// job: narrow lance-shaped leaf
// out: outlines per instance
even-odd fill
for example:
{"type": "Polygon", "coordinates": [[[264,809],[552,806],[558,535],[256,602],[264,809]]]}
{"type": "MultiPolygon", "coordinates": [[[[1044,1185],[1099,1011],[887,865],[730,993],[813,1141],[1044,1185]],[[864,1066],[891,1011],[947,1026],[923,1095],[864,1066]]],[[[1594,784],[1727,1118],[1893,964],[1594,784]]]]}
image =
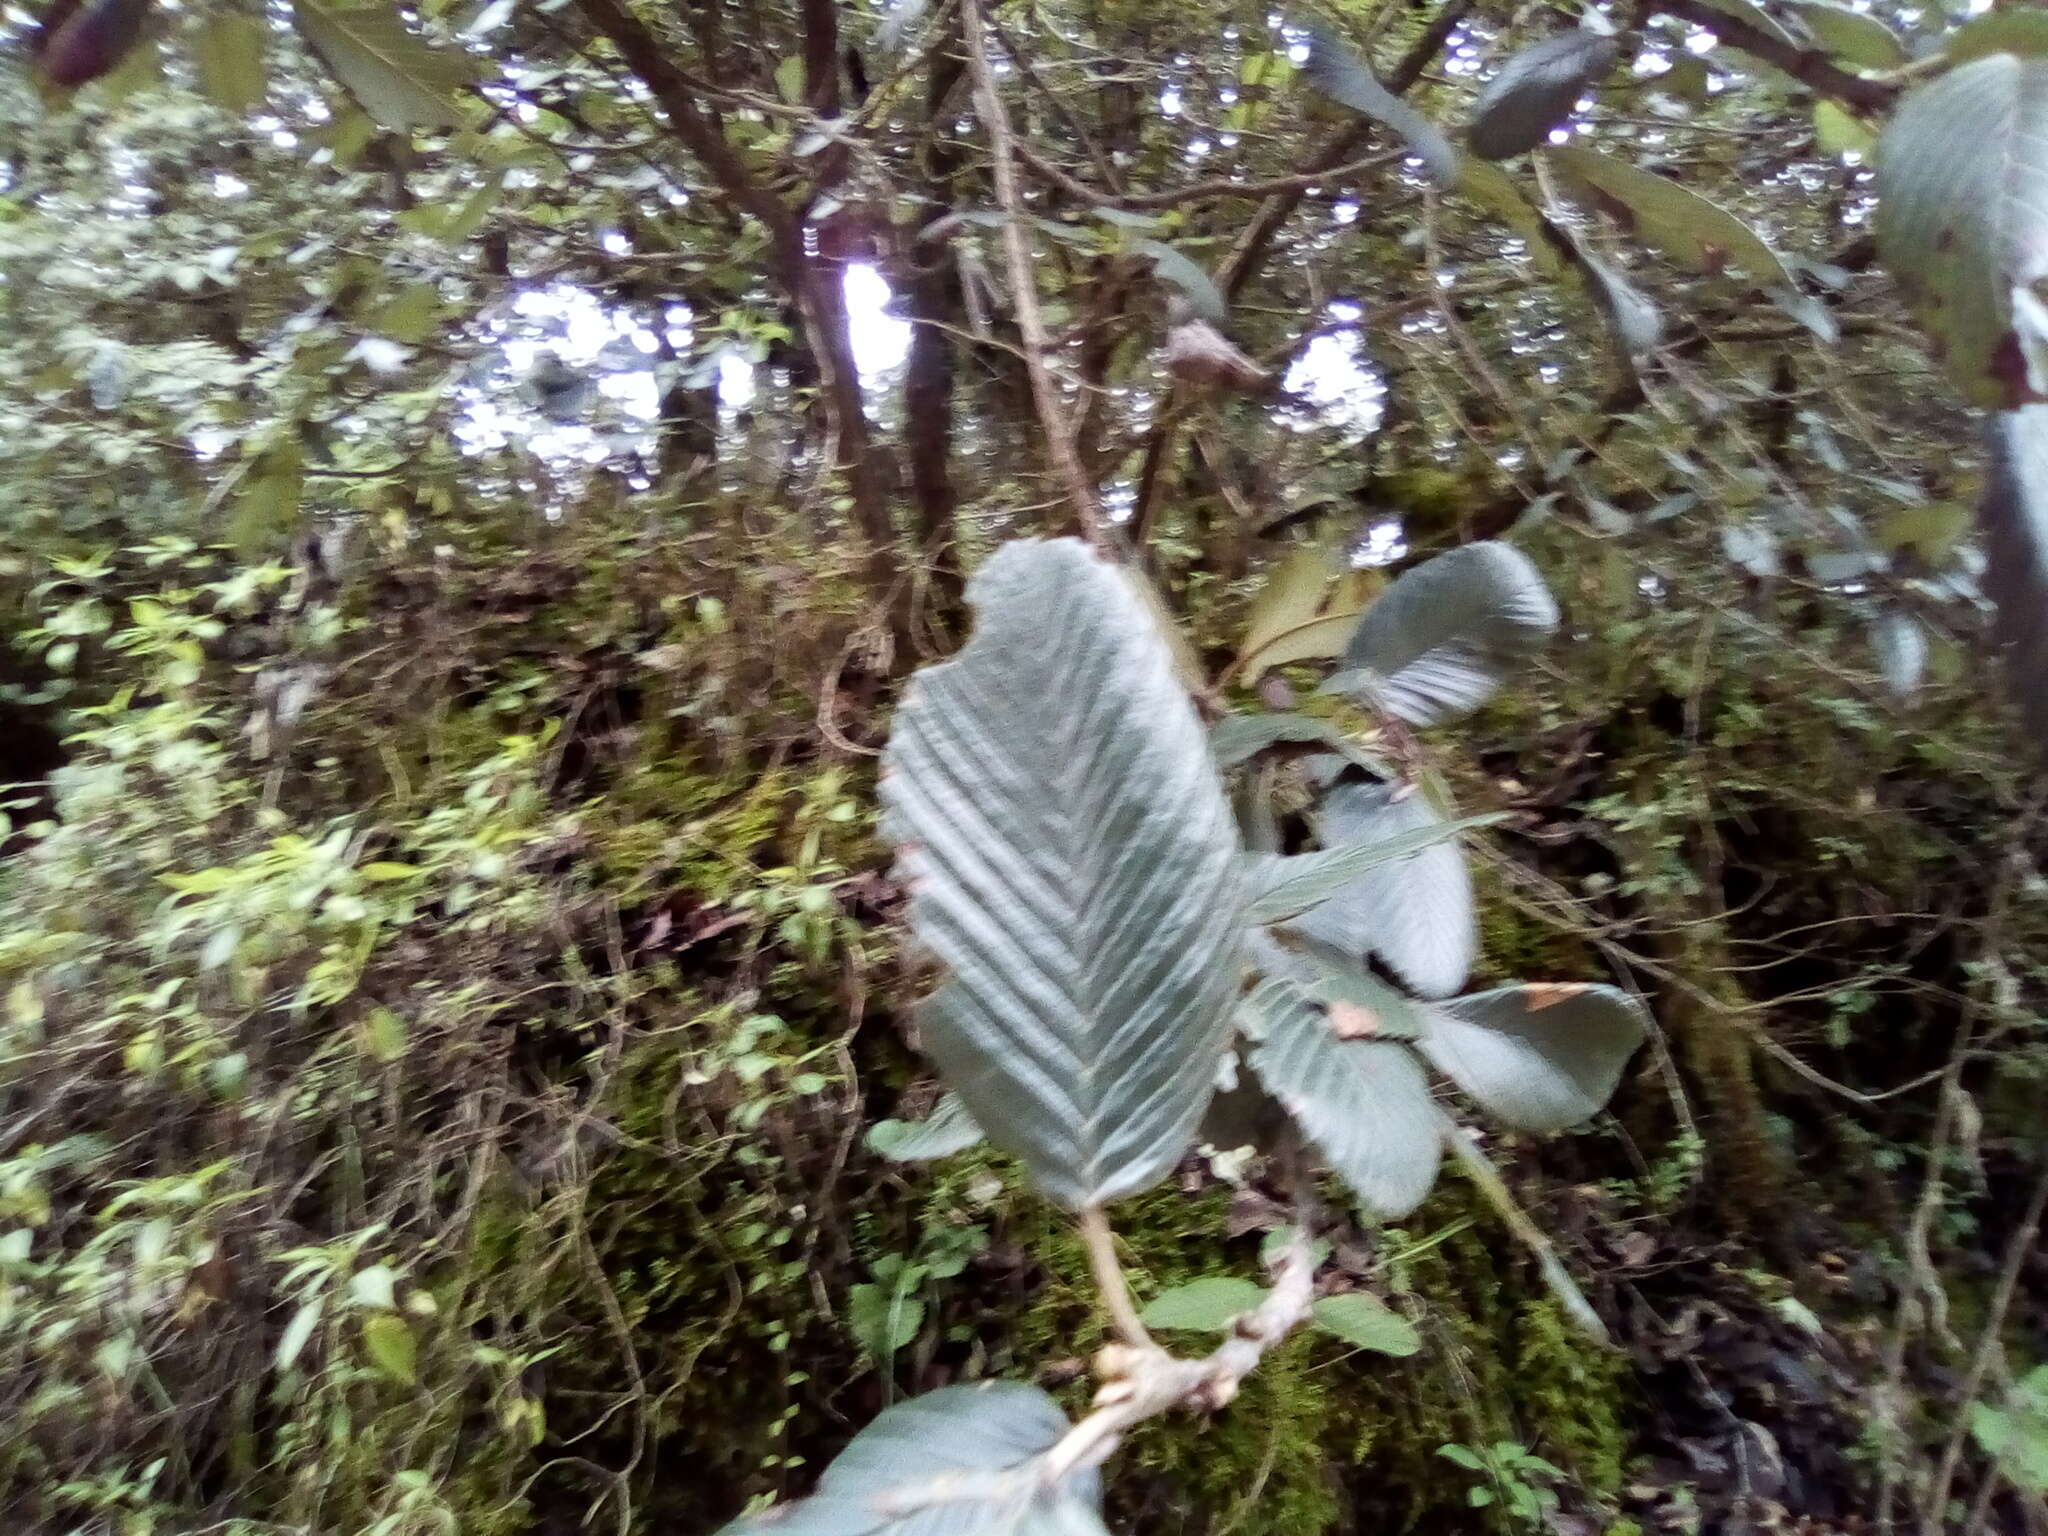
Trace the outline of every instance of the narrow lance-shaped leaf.
{"type": "Polygon", "coordinates": [[[1988,429],[1989,470],[1978,516],[1987,560],[1982,584],[1995,605],[1994,641],[2002,652],[2008,681],[2025,723],[2038,744],[2048,745],[2048,405],[2035,405],[1994,417],[1988,429]]]}
{"type": "Polygon", "coordinates": [[[1321,807],[1322,837],[1330,847],[1380,844],[1392,839],[1422,839],[1419,850],[1368,868],[1337,893],[1292,921],[1291,930],[1359,961],[1374,954],[1420,995],[1447,996],[1463,985],[1477,946],[1469,875],[1457,843],[1440,836],[1445,821],[1422,794],[1411,787],[1348,781],[1331,787],[1321,807]]]}
{"type": "Polygon", "coordinates": [[[1016,542],[997,552],[970,584],[976,631],[957,659],[918,674],[896,716],[880,790],[911,887],[911,928],[952,972],[923,1019],[925,1045],[992,1143],[1023,1158],[1044,1190],[1071,1207],[1093,1206],[1156,1182],[1181,1157],[1210,1095],[1227,1033],[1242,904],[1238,841],[1218,773],[1163,637],[1123,576],[1072,539],[1016,542]]]}
{"type": "Polygon", "coordinates": [[[1346,649],[1343,669],[1325,684],[1326,691],[1346,693],[1419,727],[1440,724],[1467,714],[1487,700],[1507,674],[1529,662],[1558,624],[1558,609],[1542,578],[1528,558],[1509,545],[1488,541],[1456,548],[1406,572],[1366,611],[1346,649]]]}
{"type": "Polygon", "coordinates": [[[1284,984],[1267,981],[1254,990],[1251,1001],[1262,1017],[1265,1037],[1249,1053],[1253,1070],[1363,1207],[1382,1220],[1400,1219],[1421,1203],[1434,1182],[1441,1158],[1441,1130],[1420,1063],[1406,1046],[1394,1042],[1342,1040],[1332,1033],[1323,1014],[1284,984]]]}
{"type": "Polygon", "coordinates": [[[1190,258],[1172,246],[1151,238],[1132,241],[1131,249],[1151,260],[1156,275],[1180,294],[1195,315],[1217,326],[1225,324],[1228,317],[1227,301],[1207,272],[1190,258]]]}
{"type": "Polygon", "coordinates": [[[1577,1124],[1595,1114],[1612,1095],[1622,1070],[1647,1033],[1642,1007],[1628,994],[1605,985],[1561,984],[1508,987],[1451,1000],[1433,1008],[1419,1046],[1430,1061],[1501,1121],[1518,1130],[1553,1131],[1577,1124]]]}
{"type": "Polygon", "coordinates": [[[268,30],[260,17],[236,11],[220,10],[209,16],[198,39],[194,60],[201,88],[214,104],[231,113],[248,113],[264,99],[267,83],[265,60],[268,30]]]}
{"type": "Polygon", "coordinates": [[[990,1536],[1106,1536],[1099,1515],[1101,1494],[1098,1474],[1091,1468],[1072,1473],[1052,1488],[1037,1487],[1028,1463],[1056,1445],[1071,1425],[1056,1403],[1039,1388],[1018,1382],[994,1381],[940,1388],[888,1408],[859,1433],[824,1472],[814,1496],[729,1523],[717,1536],[990,1536]]]}
{"type": "Polygon", "coordinates": [[[1579,144],[1546,151],[1547,158],[1578,185],[1589,190],[1598,206],[1616,217],[1628,230],[1682,265],[1712,273],[1732,264],[1762,283],[1792,287],[1795,281],[1781,258],[1745,222],[1677,182],[1579,144]]]}
{"type": "Polygon", "coordinates": [[[1368,67],[1341,43],[1322,29],[1312,29],[1309,59],[1304,66],[1305,77],[1319,93],[1396,131],[1439,185],[1450,186],[1456,178],[1459,164],[1456,150],[1441,130],[1385,87],[1368,67]]]}
{"type": "Polygon", "coordinates": [[[294,21],[307,44],[372,119],[386,129],[458,127],[464,119],[454,97],[475,78],[471,60],[459,50],[434,46],[409,30],[397,7],[379,0],[367,4],[338,0],[293,0],[294,21]]]}
{"type": "Polygon", "coordinates": [[[1879,141],[1876,231],[1880,255],[1936,343],[1935,351],[1962,393],[1973,403],[2009,408],[2048,398],[2048,308],[2041,291],[2048,274],[2048,59],[1999,53],[1964,64],[1909,95],[1879,141]]]}
{"type": "Polygon", "coordinates": [[[1550,133],[1569,117],[1581,96],[1611,70],[1620,52],[1614,39],[1585,29],[1550,37],[1513,55],[1481,93],[1467,137],[1474,154],[1488,160],[1506,159],[1544,144],[1550,133]]]}

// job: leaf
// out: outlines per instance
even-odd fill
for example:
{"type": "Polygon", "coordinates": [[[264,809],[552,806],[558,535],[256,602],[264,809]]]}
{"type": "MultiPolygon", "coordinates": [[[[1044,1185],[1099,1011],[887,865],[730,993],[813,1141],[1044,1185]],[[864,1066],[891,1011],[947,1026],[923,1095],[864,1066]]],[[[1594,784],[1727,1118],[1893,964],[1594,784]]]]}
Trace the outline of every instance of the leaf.
{"type": "Polygon", "coordinates": [[[1469,158],[1462,162],[1456,192],[1498,218],[1523,242],[1534,265],[1547,277],[1562,278],[1569,269],[1566,258],[1559,252],[1558,233],[1517,186],[1507,172],[1483,159],[1469,158]]]}
{"type": "Polygon", "coordinates": [[[1822,152],[1834,157],[1852,153],[1867,161],[1873,156],[1877,142],[1877,135],[1865,122],[1834,101],[1823,99],[1815,101],[1812,111],[1816,142],[1822,152]]]}
{"type": "Polygon", "coordinates": [[[1226,1330],[1234,1318],[1259,1306],[1268,1292],[1250,1280],[1228,1277],[1205,1277],[1161,1293],[1146,1306],[1139,1318],[1149,1329],[1218,1332],[1226,1330]]]}
{"type": "Polygon", "coordinates": [[[1914,615],[1900,608],[1887,607],[1868,622],[1874,659],[1890,691],[1900,699],[1909,698],[1916,692],[1924,676],[1929,647],[1926,629],[1914,615]]]}
{"type": "Polygon", "coordinates": [[[402,1317],[393,1312],[379,1312],[364,1320],[362,1332],[365,1349],[373,1364],[387,1377],[402,1384],[411,1385],[416,1382],[416,1343],[409,1327],[402,1317]]]}
{"type": "Polygon", "coordinates": [[[1878,528],[1878,543],[1888,551],[1910,550],[1930,567],[1937,567],[1946,562],[1969,531],[1972,520],[1971,510],[1957,503],[1945,502],[1906,507],[1889,513],[1878,528]]]}
{"type": "Polygon", "coordinates": [[[1647,1035],[1645,1017],[1639,1004],[1628,994],[1604,984],[1518,985],[1454,999],[1433,1009],[1419,1047],[1427,1058],[1490,1113],[1516,1130],[1557,1131],[1588,1119],[1611,1098],[1625,1064],[1647,1035]]]}
{"type": "Polygon", "coordinates": [[[323,1304],[322,1299],[316,1298],[301,1305],[296,1312],[280,1338],[274,1361],[275,1370],[281,1372],[291,1369],[309,1341],[322,1316],[323,1304]]]}
{"type": "Polygon", "coordinates": [[[925,1045],[990,1141],[1022,1158],[1045,1191],[1072,1208],[1099,1204],[1157,1182],[1183,1154],[1208,1098],[1228,1034],[1242,900],[1236,829],[1201,728],[1158,629],[1124,577],[1075,540],[1011,542],[971,582],[975,635],[956,659],[915,676],[895,717],[881,785],[887,835],[900,847],[913,931],[953,973],[923,1018],[925,1045]]]}
{"type": "Polygon", "coordinates": [[[1293,550],[1270,570],[1248,613],[1240,655],[1253,655],[1274,639],[1315,619],[1320,614],[1324,595],[1340,571],[1328,548],[1319,544],[1305,544],[1293,550]]]}
{"type": "Polygon", "coordinates": [[[2048,58],[1996,54],[1963,65],[1908,95],[1879,141],[1876,234],[1880,256],[1935,342],[1934,351],[1969,402],[2006,408],[2048,398],[2048,317],[2035,286],[2048,278],[2048,58]]]}
{"type": "Polygon", "coordinates": [[[341,0],[292,0],[295,24],[313,52],[377,125],[390,130],[461,127],[464,117],[455,97],[476,78],[472,60],[460,51],[431,45],[408,29],[397,7],[382,0],[359,4],[341,0]]]}
{"type": "Polygon", "coordinates": [[[234,115],[252,112],[265,98],[268,80],[265,59],[269,30],[260,18],[239,11],[215,10],[207,17],[194,49],[194,63],[201,90],[215,105],[234,115]]]}
{"type": "Polygon", "coordinates": [[[420,866],[394,861],[373,861],[360,866],[357,872],[361,879],[372,882],[389,882],[414,878],[426,873],[420,866]]]}
{"type": "MultiPolygon", "coordinates": [[[[1796,48],[1802,45],[1800,40],[1785,26],[1749,0],[1702,0],[1708,7],[1761,32],[1777,41],[1796,48]]],[[[1705,23],[1712,30],[1712,21],[1705,23]]]]}
{"type": "Polygon", "coordinates": [[[1138,239],[1131,242],[1131,251],[1147,256],[1152,262],[1155,274],[1178,291],[1186,300],[1195,314],[1217,326],[1225,325],[1228,318],[1228,302],[1208,273],[1183,253],[1171,246],[1153,239],[1138,239]]]}
{"type": "Polygon", "coordinates": [[[992,1381],[939,1389],[888,1408],[858,1434],[823,1474],[815,1496],[730,1523],[717,1536],[1016,1536],[1107,1536],[1099,1518],[1100,1478],[1092,1468],[1070,1474],[1053,1488],[1036,1488],[1025,1464],[1055,1446],[1071,1425],[1047,1393],[1019,1382],[992,1381]],[[959,1496],[979,1479],[994,1482],[1009,1473],[1016,1491],[991,1489],[987,1498],[959,1496]],[[926,1490],[952,1495],[941,1503],[919,1499],[926,1490]]]}
{"type": "Polygon", "coordinates": [[[1898,68],[1910,62],[1910,55],[1900,38],[1877,17],[1828,0],[1784,0],[1793,14],[1825,52],[1858,69],[1884,71],[1898,68]]]}
{"type": "Polygon", "coordinates": [[[2048,744],[2048,601],[2048,406],[2036,405],[1994,416],[1988,428],[1989,469],[1978,515],[1986,562],[1981,584],[1994,605],[1993,643],[2003,654],[2008,686],[2015,696],[2025,725],[2038,743],[2048,744]]]}
{"type": "Polygon", "coordinates": [[[1449,186],[1455,181],[1459,167],[1456,149],[1437,127],[1387,89],[1366,66],[1332,35],[1319,28],[1310,28],[1310,54],[1302,69],[1309,84],[1321,94],[1394,130],[1440,186],[1449,186]]]}
{"type": "Polygon", "coordinates": [[[395,1273],[388,1265],[376,1264],[355,1272],[350,1281],[350,1299],[356,1305],[379,1310],[391,1310],[395,1308],[395,1273]]]}
{"type": "MultiPolygon", "coordinates": [[[[1358,961],[1375,954],[1415,991],[1428,998],[1448,995],[1462,986],[1477,949],[1471,887],[1462,852],[1450,838],[1437,835],[1419,851],[1373,865],[1331,897],[1293,921],[1290,930],[1358,961]]],[[[1332,786],[1321,806],[1321,839],[1330,847],[1379,844],[1419,834],[1443,834],[1446,822],[1414,787],[1344,781],[1332,786]]]]}
{"type": "Polygon", "coordinates": [[[1947,33],[1942,39],[1942,53],[1952,63],[1959,64],[1993,54],[2048,55],[2048,14],[2037,10],[2007,10],[1977,17],[1947,33]]]}
{"type": "Polygon", "coordinates": [[[1766,285],[1797,286],[1782,259],[1745,222],[1680,184],[1584,146],[1572,145],[1546,151],[1546,157],[1577,184],[1591,191],[1598,205],[1618,219],[1625,228],[1682,265],[1714,273],[1732,264],[1766,285]]]}
{"type": "Polygon", "coordinates": [[[1367,1292],[1353,1292],[1321,1299],[1312,1304],[1311,1319],[1315,1327],[1357,1347],[1396,1357],[1408,1357],[1419,1351],[1422,1340],[1412,1324],[1367,1292]]]}
{"type": "Polygon", "coordinates": [[[1278,743],[1321,744],[1344,751],[1349,745],[1345,737],[1331,721],[1294,713],[1229,714],[1211,728],[1209,738],[1211,751],[1221,769],[1235,767],[1278,743]]]}
{"type": "Polygon", "coordinates": [[[440,311],[440,299],[437,287],[433,282],[422,282],[410,286],[379,308],[372,323],[376,330],[387,337],[409,345],[420,343],[432,329],[440,311]]]}
{"type": "Polygon", "coordinates": [[[363,1021],[361,1039],[364,1050],[376,1060],[387,1064],[401,1059],[408,1049],[408,1032],[405,1024],[391,1009],[381,1006],[372,1009],[363,1021]]]}
{"type": "Polygon", "coordinates": [[[849,1287],[847,1325],[857,1342],[876,1360],[886,1362],[899,1350],[913,1341],[922,1327],[926,1309],[923,1300],[905,1293],[899,1286],[862,1283],[849,1287]]]}
{"type": "Polygon", "coordinates": [[[1441,724],[1471,712],[1485,702],[1508,673],[1522,666],[1542,647],[1560,620],[1557,608],[1540,574],[1528,558],[1509,545],[1488,540],[1455,548],[1405,572],[1367,609],[1345,651],[1343,670],[1324,685],[1324,691],[1344,693],[1419,727],[1441,724]]]}
{"type": "Polygon", "coordinates": [[[1586,278],[1593,301],[1608,323],[1622,354],[1632,359],[1647,356],[1661,343],[1663,331],[1661,316],[1655,302],[1612,268],[1590,256],[1574,243],[1572,247],[1573,259],[1586,278]]]}
{"type": "Polygon", "coordinates": [[[1474,154],[1486,160],[1504,160],[1546,143],[1550,132],[1568,119],[1582,95],[1611,71],[1620,52],[1614,39],[1589,30],[1576,30],[1548,38],[1514,54],[1481,92],[1467,139],[1474,154]]]}
{"type": "Polygon", "coordinates": [[[1454,843],[1463,832],[1507,820],[1502,812],[1448,822],[1439,819],[1382,838],[1294,855],[1246,854],[1248,899],[1247,920],[1256,923],[1275,923],[1297,916],[1331,897],[1370,869],[1412,856],[1443,843],[1454,843]]]}
{"type": "Polygon", "coordinates": [[[1264,1036],[1249,1053],[1253,1070],[1364,1208],[1380,1219],[1396,1220],[1416,1209],[1433,1185],[1441,1156],[1441,1134],[1422,1067],[1407,1047],[1393,1042],[1339,1040],[1331,1033],[1321,1013],[1284,984],[1267,981],[1253,991],[1250,1002],[1264,1024],[1264,1036]]]}
{"type": "Polygon", "coordinates": [[[865,1144],[878,1155],[893,1161],[922,1161],[948,1156],[983,1142],[983,1135],[957,1094],[944,1094],[930,1115],[923,1121],[882,1120],[870,1128],[865,1144]]]}

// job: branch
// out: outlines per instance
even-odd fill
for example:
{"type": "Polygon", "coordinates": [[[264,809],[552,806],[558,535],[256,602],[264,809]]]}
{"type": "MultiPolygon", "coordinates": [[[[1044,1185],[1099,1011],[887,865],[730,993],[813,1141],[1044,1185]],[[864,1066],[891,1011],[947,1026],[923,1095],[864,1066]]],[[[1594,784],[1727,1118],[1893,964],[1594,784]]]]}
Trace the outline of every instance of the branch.
{"type": "Polygon", "coordinates": [[[1895,82],[1862,77],[1839,67],[1826,53],[1786,41],[1715,7],[1707,0],[1650,0],[1650,8],[1713,32],[1720,41],[1782,71],[1818,93],[1867,113],[1884,111],[1890,107],[1902,88],[1895,82]]]}
{"type": "Polygon", "coordinates": [[[1066,489],[1075,522],[1091,546],[1110,553],[1094,488],[1078,455],[1073,433],[1046,360],[1052,347],[1039,304],[1033,258],[1025,228],[1022,195],[1018,185],[1010,126],[989,61],[979,0],[961,0],[963,28],[978,114],[988,135],[992,174],[998,201],[1004,213],[1003,240],[1027,374],[1051,461],[1066,489]]]}
{"type": "Polygon", "coordinates": [[[1093,206],[1135,210],[1168,209],[1199,201],[1232,197],[1253,199],[1345,181],[1363,173],[1399,163],[1406,155],[1405,149],[1375,153],[1323,171],[1309,172],[1250,182],[1218,178],[1198,182],[1166,192],[1113,194],[1090,186],[1020,141],[1016,146],[1018,156],[1035,171],[1068,195],[1093,206]]]}
{"type": "Polygon", "coordinates": [[[1128,1346],[1142,1350],[1152,1347],[1152,1341],[1139,1316],[1115,1253],[1113,1234],[1100,1207],[1090,1207],[1080,1213],[1080,1230],[1095,1280],[1118,1332],[1128,1346]]]}

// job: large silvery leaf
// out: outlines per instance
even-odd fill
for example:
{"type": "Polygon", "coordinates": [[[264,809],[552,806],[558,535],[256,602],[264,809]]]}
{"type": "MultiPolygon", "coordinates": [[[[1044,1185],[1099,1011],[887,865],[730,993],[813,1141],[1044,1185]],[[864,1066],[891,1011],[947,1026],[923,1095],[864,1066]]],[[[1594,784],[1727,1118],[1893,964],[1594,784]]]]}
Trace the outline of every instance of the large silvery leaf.
{"type": "Polygon", "coordinates": [[[1347,1184],[1366,1210],[1384,1220],[1398,1220],[1418,1207],[1434,1183],[1442,1153],[1440,1122],[1420,1063],[1405,1045],[1389,1041],[1338,1039],[1322,1012],[1284,984],[1268,981],[1252,994],[1252,1005],[1262,1016],[1264,1035],[1249,1054],[1254,1072],[1290,1115],[1333,1172],[1347,1184]]]}
{"type": "Polygon", "coordinates": [[[2003,653],[2008,681],[2028,729],[2037,742],[2048,746],[2048,405],[2034,405],[1995,416],[1988,429],[1989,469],[1979,515],[1986,561],[1982,584],[1995,605],[1994,640],[2003,653]]]}
{"type": "Polygon", "coordinates": [[[419,127],[457,128],[463,119],[455,96],[475,79],[472,61],[460,51],[432,45],[409,30],[397,7],[386,0],[347,4],[347,0],[294,0],[293,14],[298,29],[313,52],[378,125],[391,131],[419,127]]]}
{"type": "Polygon", "coordinates": [[[1047,1393],[1023,1383],[997,1381],[942,1388],[888,1408],[857,1435],[823,1474],[814,1496],[729,1523],[718,1536],[1102,1536],[1099,1477],[1092,1469],[1077,1472],[1052,1489],[1035,1487],[1026,1463],[1055,1446],[1071,1425],[1047,1393]]]}
{"type": "MultiPolygon", "coordinates": [[[[1356,960],[1374,954],[1417,993],[1427,997],[1448,996],[1464,984],[1477,948],[1471,885],[1462,854],[1454,840],[1432,840],[1420,851],[1371,867],[1336,894],[1289,924],[1290,930],[1356,960]]],[[[1346,781],[1333,786],[1323,798],[1321,835],[1326,846],[1370,845],[1444,829],[1444,819],[1414,787],[1346,781]]]]}
{"type": "Polygon", "coordinates": [[[1676,182],[1584,146],[1574,145],[1547,151],[1548,159],[1588,192],[1597,205],[1620,221],[1626,229],[1682,265],[1712,273],[1732,264],[1760,282],[1787,287],[1796,286],[1781,258],[1748,225],[1716,204],[1676,182]]]}
{"type": "Polygon", "coordinates": [[[1306,79],[1321,94],[1394,130],[1440,186],[1451,186],[1457,175],[1458,155],[1447,137],[1436,126],[1386,88],[1363,62],[1332,36],[1319,29],[1312,29],[1309,56],[1303,68],[1306,79]]]}
{"type": "Polygon", "coordinates": [[[2000,53],[1967,63],[1909,95],[1879,141],[1876,231],[1880,255],[1936,342],[1936,352],[1959,388],[1972,403],[2008,408],[2048,398],[2048,125],[2048,59],[2000,53]]]}
{"type": "Polygon", "coordinates": [[[1272,923],[1295,917],[1337,894],[1362,874],[1381,865],[1405,859],[1445,842],[1453,842],[1465,831],[1497,823],[1506,817],[1491,813],[1450,822],[1438,819],[1372,843],[1352,843],[1295,855],[1247,853],[1248,920],[1255,923],[1272,923]]]}
{"type": "Polygon", "coordinates": [[[1611,1098],[1622,1070],[1647,1033],[1642,1009],[1630,995],[1606,985],[1520,985],[1458,998],[1436,1006],[1420,1043],[1425,1056],[1493,1115],[1515,1129],[1555,1131],[1588,1119],[1611,1098]]]}
{"type": "Polygon", "coordinates": [[[865,1139],[870,1150],[891,1161],[926,1161],[948,1156],[981,1143],[985,1138],[957,1094],[944,1094],[928,1117],[920,1121],[882,1120],[871,1127],[865,1139]]]}
{"type": "Polygon", "coordinates": [[[1557,606],[1532,562],[1511,546],[1491,541],[1461,546],[1406,572],[1365,612],[1344,654],[1343,669],[1325,685],[1327,691],[1347,693],[1419,727],[1454,720],[1483,704],[1506,675],[1529,662],[1559,623],[1557,606]]]}
{"type": "Polygon", "coordinates": [[[1012,542],[986,563],[969,587],[977,618],[972,640],[954,660],[918,673],[896,715],[881,785],[887,835],[900,846],[914,933],[952,972],[922,1020],[925,1046],[991,1142],[1023,1159],[1044,1190],[1071,1208],[1099,1204],[1156,1182],[1184,1152],[1209,1095],[1227,1032],[1242,903],[1238,842],[1217,769],[1163,638],[1123,575],[1074,540],[1012,542]]]}
{"type": "Polygon", "coordinates": [[[1507,159],[1545,143],[1549,134],[1569,117],[1581,95],[1610,71],[1620,51],[1614,39],[1584,29],[1551,37],[1513,55],[1481,93],[1467,139],[1474,154],[1488,160],[1507,159]]]}

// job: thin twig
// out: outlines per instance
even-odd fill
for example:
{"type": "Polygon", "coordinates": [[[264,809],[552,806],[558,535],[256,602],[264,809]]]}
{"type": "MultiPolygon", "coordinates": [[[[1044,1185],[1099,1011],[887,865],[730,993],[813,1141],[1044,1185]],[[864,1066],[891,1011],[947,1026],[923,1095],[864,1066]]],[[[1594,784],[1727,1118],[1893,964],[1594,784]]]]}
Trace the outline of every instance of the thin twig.
{"type": "Polygon", "coordinates": [[[988,57],[982,12],[978,0],[962,0],[963,31],[979,117],[988,136],[992,178],[1004,219],[1002,233],[1018,329],[1024,345],[1026,369],[1050,460],[1064,485],[1075,524],[1090,544],[1103,554],[1113,554],[1095,490],[1076,449],[1073,432],[1047,362],[1051,344],[1041,310],[1009,122],[988,57]]]}
{"type": "Polygon", "coordinates": [[[1928,1536],[1938,1536],[1951,1487],[1971,1420],[1970,1408],[1975,1402],[1985,1378],[2001,1348],[2001,1333],[2024,1265],[2032,1253],[2044,1213],[2048,1211],[2048,1164],[2044,1164],[2020,1223],[2008,1243],[2000,1274],[1953,1415],[1953,1426],[1923,1512],[1922,1531],[1928,1536]]]}

